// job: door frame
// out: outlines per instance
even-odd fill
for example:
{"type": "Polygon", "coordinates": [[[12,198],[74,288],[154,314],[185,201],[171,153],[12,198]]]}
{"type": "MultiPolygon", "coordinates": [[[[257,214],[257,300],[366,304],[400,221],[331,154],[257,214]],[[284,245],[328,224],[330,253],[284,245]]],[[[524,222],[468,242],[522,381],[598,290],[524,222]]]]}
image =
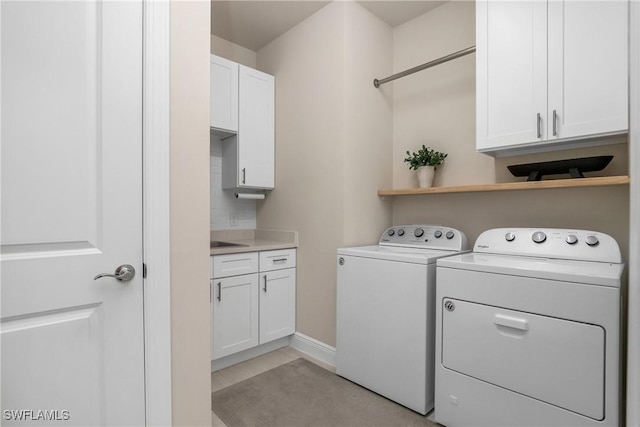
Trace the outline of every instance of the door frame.
{"type": "Polygon", "coordinates": [[[628,290],[628,299],[627,368],[626,421],[627,425],[640,425],[640,408],[628,402],[637,402],[640,398],[640,337],[640,210],[640,64],[640,1],[630,1],[630,41],[629,48],[630,80],[629,84],[630,96],[629,168],[630,182],[630,191],[629,257],[628,264],[629,273],[628,290]]]}
{"type": "Polygon", "coordinates": [[[143,192],[143,261],[146,267],[146,276],[144,283],[145,414],[147,426],[172,426],[171,361],[170,236],[169,212],[170,186],[169,178],[170,154],[170,61],[169,36],[170,2],[166,0],[143,0],[143,192]]]}

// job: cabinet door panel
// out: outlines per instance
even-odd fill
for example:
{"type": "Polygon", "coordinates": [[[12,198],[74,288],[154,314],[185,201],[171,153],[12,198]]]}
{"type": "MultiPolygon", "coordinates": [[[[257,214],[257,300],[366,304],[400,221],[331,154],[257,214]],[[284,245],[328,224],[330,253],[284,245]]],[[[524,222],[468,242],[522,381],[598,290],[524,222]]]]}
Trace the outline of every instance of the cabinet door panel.
{"type": "Polygon", "coordinates": [[[214,128],[226,130],[234,132],[238,132],[238,64],[234,62],[212,55],[210,55],[210,64],[210,126],[214,128]]]}
{"type": "Polygon", "coordinates": [[[213,336],[212,359],[217,359],[258,345],[258,274],[250,274],[249,275],[237,276],[221,279],[213,279],[211,292],[212,298],[212,326],[213,336]]]}
{"type": "Polygon", "coordinates": [[[546,58],[547,20],[547,4],[539,1],[477,1],[477,147],[479,151],[543,140],[545,135],[547,102],[546,95],[546,83],[547,62],[546,58]],[[540,113],[540,126],[537,118],[540,113]]]}
{"type": "Polygon", "coordinates": [[[260,274],[260,344],[262,344],[295,333],[295,301],[296,297],[295,286],[295,282],[296,268],[281,270],[260,274]]]}
{"type": "Polygon", "coordinates": [[[577,137],[596,134],[626,132],[628,124],[628,1],[550,1],[549,9],[549,118],[553,118],[553,110],[557,113],[556,134],[549,130],[549,139],[577,137]]]}
{"type": "Polygon", "coordinates": [[[239,124],[238,157],[238,187],[274,188],[275,143],[275,81],[274,77],[256,70],[239,65],[239,124]]]}

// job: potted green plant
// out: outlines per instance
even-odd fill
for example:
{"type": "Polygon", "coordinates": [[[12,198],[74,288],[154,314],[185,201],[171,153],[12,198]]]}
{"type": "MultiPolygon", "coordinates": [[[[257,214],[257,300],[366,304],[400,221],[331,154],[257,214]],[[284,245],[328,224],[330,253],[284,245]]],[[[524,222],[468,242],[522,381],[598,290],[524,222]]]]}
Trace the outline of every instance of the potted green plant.
{"type": "Polygon", "coordinates": [[[434,150],[424,145],[416,152],[406,151],[408,157],[404,159],[404,162],[409,163],[409,168],[417,171],[417,174],[420,188],[427,188],[432,186],[433,179],[436,167],[442,165],[448,154],[434,150]]]}

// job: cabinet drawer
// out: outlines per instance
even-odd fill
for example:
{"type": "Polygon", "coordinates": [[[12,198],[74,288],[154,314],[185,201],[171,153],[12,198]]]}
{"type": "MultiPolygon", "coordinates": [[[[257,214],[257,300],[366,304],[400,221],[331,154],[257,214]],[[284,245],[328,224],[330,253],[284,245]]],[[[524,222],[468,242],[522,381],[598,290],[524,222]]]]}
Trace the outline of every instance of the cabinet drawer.
{"type": "Polygon", "coordinates": [[[296,266],[296,249],[287,249],[283,250],[265,251],[260,253],[259,267],[261,272],[291,268],[296,266]]]}
{"type": "Polygon", "coordinates": [[[250,274],[258,272],[258,252],[248,252],[246,253],[242,253],[222,255],[217,255],[212,257],[212,278],[220,278],[238,275],[250,274]]]}

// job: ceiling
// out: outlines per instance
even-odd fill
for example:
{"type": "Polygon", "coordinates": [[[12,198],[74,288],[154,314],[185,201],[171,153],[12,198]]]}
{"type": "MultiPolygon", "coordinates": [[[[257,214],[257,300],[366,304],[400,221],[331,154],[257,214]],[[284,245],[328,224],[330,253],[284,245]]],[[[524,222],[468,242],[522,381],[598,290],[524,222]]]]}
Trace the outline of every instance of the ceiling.
{"type": "MultiPolygon", "coordinates": [[[[212,34],[254,51],[258,50],[328,4],[331,1],[302,0],[213,0],[211,10],[212,34]]],[[[359,3],[389,25],[394,27],[437,7],[447,1],[423,0],[366,0],[359,3]]]]}

